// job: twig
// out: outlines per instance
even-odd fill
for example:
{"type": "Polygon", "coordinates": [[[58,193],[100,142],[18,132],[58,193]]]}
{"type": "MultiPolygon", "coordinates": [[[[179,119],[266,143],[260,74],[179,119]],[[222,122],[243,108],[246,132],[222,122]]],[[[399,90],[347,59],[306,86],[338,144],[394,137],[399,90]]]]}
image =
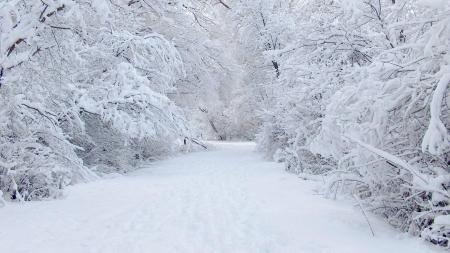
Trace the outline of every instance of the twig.
{"type": "Polygon", "coordinates": [[[375,234],[373,228],[365,211],[359,199],[356,195],[357,194],[353,194],[353,196],[357,202],[362,212],[369,227],[371,232],[372,236],[375,237],[375,234]]]}

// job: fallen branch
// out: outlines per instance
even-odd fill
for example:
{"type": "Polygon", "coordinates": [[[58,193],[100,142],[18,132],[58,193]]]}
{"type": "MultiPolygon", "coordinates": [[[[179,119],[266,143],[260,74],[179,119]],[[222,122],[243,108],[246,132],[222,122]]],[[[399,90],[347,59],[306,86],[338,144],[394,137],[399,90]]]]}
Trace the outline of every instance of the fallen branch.
{"type": "Polygon", "coordinates": [[[185,137],[193,143],[200,146],[206,150],[208,149],[207,145],[206,145],[200,141],[199,140],[187,137],[185,137]]]}

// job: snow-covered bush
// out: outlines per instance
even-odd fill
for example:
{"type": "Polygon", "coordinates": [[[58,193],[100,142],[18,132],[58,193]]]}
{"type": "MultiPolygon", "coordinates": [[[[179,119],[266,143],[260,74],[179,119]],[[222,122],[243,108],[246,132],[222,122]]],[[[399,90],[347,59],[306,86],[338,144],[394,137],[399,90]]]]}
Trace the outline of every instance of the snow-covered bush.
{"type": "Polygon", "coordinates": [[[287,169],[296,173],[322,174],[329,182],[329,191],[334,197],[336,193],[348,193],[361,199],[368,209],[383,216],[394,226],[443,246],[449,246],[448,206],[450,202],[449,182],[450,148],[450,90],[449,86],[450,4],[446,1],[394,1],[390,0],[316,1],[304,1],[283,6],[282,1],[273,1],[268,5],[265,0],[243,3],[248,5],[247,13],[237,16],[253,16],[253,20],[247,20],[245,24],[257,29],[246,37],[250,45],[260,44],[259,50],[268,63],[275,61],[277,65],[276,73],[264,80],[264,94],[269,102],[260,106],[266,111],[262,117],[264,125],[259,135],[259,147],[269,155],[286,163],[287,169]],[[277,47],[269,47],[270,41],[277,41],[277,47]],[[291,19],[296,24],[297,30],[293,29],[291,19]],[[254,10],[263,20],[255,18],[254,10]],[[279,20],[279,16],[288,18],[279,20]]]}
{"type": "Polygon", "coordinates": [[[71,144],[59,123],[72,116],[77,117],[73,113],[72,87],[61,81],[61,69],[52,69],[58,60],[54,58],[53,65],[44,65],[49,59],[46,53],[56,46],[44,38],[48,33],[49,22],[62,12],[68,7],[68,1],[53,1],[48,4],[36,1],[27,2],[21,1],[5,1],[0,4],[2,25],[0,33],[0,67],[2,75],[0,79],[1,117],[0,136],[1,140],[0,159],[0,188],[4,193],[5,199],[30,200],[57,196],[62,188],[68,184],[90,179],[94,177],[75,154],[77,147],[71,144]],[[45,53],[43,57],[38,56],[45,53]]]}
{"type": "Polygon", "coordinates": [[[335,158],[340,166],[330,179],[334,191],[347,189],[359,195],[372,210],[385,216],[391,224],[403,230],[416,234],[427,231],[423,236],[439,245],[448,246],[448,227],[443,226],[436,227],[433,220],[438,216],[448,214],[445,210],[450,201],[448,188],[449,168],[450,121],[448,112],[450,108],[443,100],[450,92],[448,88],[448,52],[450,44],[449,15],[448,5],[438,9],[411,3],[401,7],[388,2],[380,6],[361,6],[359,15],[371,13],[374,20],[382,10],[385,14],[377,19],[378,26],[365,28],[371,32],[367,39],[384,38],[384,44],[379,44],[378,55],[371,57],[371,63],[364,67],[355,69],[351,74],[354,82],[346,82],[342,88],[334,94],[327,106],[320,135],[311,147],[312,152],[335,158]],[[436,20],[429,21],[430,16],[436,20]]]}
{"type": "Polygon", "coordinates": [[[96,178],[93,168],[102,173],[116,171],[125,172],[143,160],[159,158],[178,150],[184,138],[191,135],[183,113],[167,95],[176,91],[175,83],[186,76],[185,61],[173,40],[165,39],[163,26],[180,31],[185,28],[194,30],[198,27],[182,27],[183,23],[172,23],[162,17],[170,11],[175,16],[185,14],[183,5],[171,5],[159,0],[150,5],[145,1],[64,0],[40,1],[7,0],[0,3],[0,91],[1,105],[0,140],[0,187],[5,199],[30,200],[58,196],[65,185],[96,178]],[[160,28],[160,33],[153,31],[152,26],[160,28]]]}

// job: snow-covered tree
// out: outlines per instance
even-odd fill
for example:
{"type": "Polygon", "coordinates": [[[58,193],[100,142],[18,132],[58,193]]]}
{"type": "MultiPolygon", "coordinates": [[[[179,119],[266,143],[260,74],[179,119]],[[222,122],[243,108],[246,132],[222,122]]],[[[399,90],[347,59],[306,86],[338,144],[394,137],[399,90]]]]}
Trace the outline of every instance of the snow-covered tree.
{"type": "Polygon", "coordinates": [[[190,137],[190,131],[183,112],[167,96],[176,91],[176,83],[186,77],[186,63],[175,40],[169,30],[166,37],[162,34],[164,27],[182,31],[196,31],[197,26],[189,27],[179,20],[173,23],[163,17],[168,16],[199,15],[200,10],[186,10],[185,3],[173,4],[164,2],[128,1],[81,0],[41,1],[8,0],[1,3],[0,59],[1,77],[0,81],[1,111],[2,118],[0,130],[2,141],[0,157],[0,187],[6,199],[30,200],[56,196],[65,185],[97,177],[92,169],[102,172],[127,170],[141,160],[156,158],[177,150],[183,139],[190,137]]]}
{"type": "MultiPolygon", "coordinates": [[[[261,80],[269,106],[260,105],[266,112],[262,115],[263,127],[259,135],[260,148],[278,160],[285,162],[288,170],[298,173],[310,173],[328,176],[330,193],[346,192],[361,199],[369,209],[386,217],[391,224],[403,230],[418,234],[437,244],[448,246],[449,225],[441,222],[448,218],[446,211],[449,201],[448,181],[449,149],[450,141],[448,60],[449,40],[449,4],[444,1],[382,1],[375,0],[276,2],[262,1],[242,2],[245,12],[237,16],[249,17],[254,13],[260,13],[267,24],[276,23],[259,30],[261,25],[255,14],[244,22],[245,27],[252,27],[254,31],[243,34],[250,47],[274,37],[278,43],[276,47],[260,47],[255,49],[268,62],[277,61],[279,75],[276,79],[268,77],[261,80]]],[[[260,68],[259,75],[263,75],[267,72],[260,68]]]]}

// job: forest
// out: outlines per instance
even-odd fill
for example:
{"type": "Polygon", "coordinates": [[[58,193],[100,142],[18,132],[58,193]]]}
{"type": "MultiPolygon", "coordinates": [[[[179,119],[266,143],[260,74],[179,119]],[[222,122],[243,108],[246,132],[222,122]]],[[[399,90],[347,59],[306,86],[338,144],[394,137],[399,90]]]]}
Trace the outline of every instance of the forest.
{"type": "Polygon", "coordinates": [[[322,182],[321,191],[326,199],[355,201],[361,210],[382,219],[398,231],[421,238],[429,243],[449,249],[450,225],[450,2],[446,0],[0,0],[0,209],[23,202],[49,200],[56,202],[65,197],[65,189],[79,184],[137,172],[143,165],[211,148],[207,141],[252,141],[265,159],[281,163],[289,174],[303,179],[322,182]]]}

